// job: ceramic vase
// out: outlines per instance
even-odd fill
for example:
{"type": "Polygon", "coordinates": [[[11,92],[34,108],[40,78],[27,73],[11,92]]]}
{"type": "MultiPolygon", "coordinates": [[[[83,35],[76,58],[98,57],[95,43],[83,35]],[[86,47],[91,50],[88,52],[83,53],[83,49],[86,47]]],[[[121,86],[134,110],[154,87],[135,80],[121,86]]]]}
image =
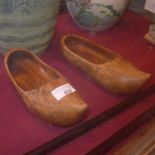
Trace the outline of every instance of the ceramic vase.
{"type": "Polygon", "coordinates": [[[128,4],[129,0],[66,0],[67,7],[72,17],[77,24],[82,28],[92,31],[99,31],[104,30],[112,26],[119,20],[122,15],[128,4]]]}
{"type": "Polygon", "coordinates": [[[55,26],[57,14],[59,9],[60,0],[0,0],[0,53],[4,54],[11,48],[25,48],[29,49],[35,53],[36,54],[40,54],[40,53],[45,51],[45,50],[48,46],[54,33],[55,26]]]}

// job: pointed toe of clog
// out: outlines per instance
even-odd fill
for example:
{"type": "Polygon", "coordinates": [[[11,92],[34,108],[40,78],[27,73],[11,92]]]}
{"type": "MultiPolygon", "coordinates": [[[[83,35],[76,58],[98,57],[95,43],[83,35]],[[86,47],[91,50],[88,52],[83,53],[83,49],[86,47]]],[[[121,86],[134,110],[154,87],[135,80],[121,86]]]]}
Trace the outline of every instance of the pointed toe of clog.
{"type": "MultiPolygon", "coordinates": [[[[52,95],[51,94],[52,91],[55,90],[55,85],[54,88],[52,83],[49,83],[41,87],[37,90],[30,91],[26,93],[24,98],[25,102],[31,111],[32,111],[38,115],[41,119],[46,121],[51,124],[58,126],[64,127],[74,125],[85,117],[88,110],[88,106],[87,105],[82,99],[78,93],[71,93],[60,99],[58,99],[52,95]]],[[[56,82],[58,83],[62,86],[64,85],[60,82],[61,80],[60,79],[56,82]]],[[[56,86],[56,89],[59,88],[59,86],[56,86]]]]}
{"type": "Polygon", "coordinates": [[[101,84],[105,86],[104,87],[113,92],[116,93],[120,94],[125,95],[131,94],[137,91],[141,88],[147,83],[151,76],[149,73],[144,72],[140,70],[136,67],[134,66],[126,60],[120,57],[104,65],[99,66],[99,73],[97,74],[102,75],[98,77],[98,82],[99,80],[101,84]]]}

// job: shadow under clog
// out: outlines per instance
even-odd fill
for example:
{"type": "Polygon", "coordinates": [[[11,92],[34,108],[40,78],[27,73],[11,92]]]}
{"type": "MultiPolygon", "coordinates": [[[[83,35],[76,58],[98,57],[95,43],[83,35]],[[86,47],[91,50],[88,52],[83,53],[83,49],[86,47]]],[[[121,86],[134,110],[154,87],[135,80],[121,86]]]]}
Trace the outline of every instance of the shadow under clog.
{"type": "Polygon", "coordinates": [[[62,51],[65,57],[74,65],[85,71],[87,73],[98,82],[103,86],[109,90],[115,93],[122,94],[130,94],[135,92],[141,88],[149,79],[151,75],[148,73],[142,71],[137,68],[118,54],[114,52],[109,49],[103,47],[103,46],[99,45],[94,42],[80,36],[70,34],[72,35],[64,35],[61,39],[61,45],[62,51]]]}
{"type": "Polygon", "coordinates": [[[25,49],[12,49],[5,55],[5,59],[4,61],[6,70],[11,80],[19,93],[22,97],[25,102],[27,107],[38,116],[42,119],[52,124],[59,126],[68,126],[72,125],[76,123],[82,119],[86,113],[87,109],[87,105],[86,104],[77,92],[69,83],[60,73],[43,62],[35,55],[31,52],[25,49]]]}

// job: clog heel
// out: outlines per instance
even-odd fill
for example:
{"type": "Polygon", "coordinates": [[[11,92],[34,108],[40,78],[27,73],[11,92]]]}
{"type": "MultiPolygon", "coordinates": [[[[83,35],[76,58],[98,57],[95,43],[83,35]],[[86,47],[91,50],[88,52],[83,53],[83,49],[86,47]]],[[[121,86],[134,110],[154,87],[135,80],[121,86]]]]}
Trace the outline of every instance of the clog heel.
{"type": "Polygon", "coordinates": [[[85,71],[85,72],[93,78],[103,86],[109,90],[115,93],[122,94],[124,95],[133,93],[140,89],[149,79],[151,75],[148,73],[142,71],[137,68],[118,54],[114,52],[109,49],[103,47],[103,46],[99,45],[94,42],[80,36],[76,35],[64,35],[61,39],[61,45],[62,51],[65,57],[74,65],[85,71]]]}
{"type": "Polygon", "coordinates": [[[25,49],[12,49],[5,54],[5,59],[4,61],[6,70],[11,80],[19,93],[25,102],[26,106],[33,112],[41,119],[46,121],[54,125],[63,127],[72,125],[76,123],[82,119],[85,115],[88,108],[87,105],[80,96],[73,86],[57,71],[43,62],[35,55],[31,52],[25,49]]]}

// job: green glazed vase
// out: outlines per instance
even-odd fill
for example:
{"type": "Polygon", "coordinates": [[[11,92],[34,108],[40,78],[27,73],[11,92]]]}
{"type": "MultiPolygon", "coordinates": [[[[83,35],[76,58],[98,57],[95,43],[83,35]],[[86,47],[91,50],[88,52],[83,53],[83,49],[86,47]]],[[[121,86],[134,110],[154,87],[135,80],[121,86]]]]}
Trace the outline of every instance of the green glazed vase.
{"type": "Polygon", "coordinates": [[[45,50],[48,46],[54,33],[56,20],[59,8],[60,0],[0,0],[0,52],[1,54],[5,54],[8,50],[8,49],[15,48],[26,48],[30,50],[36,54],[39,54],[45,51],[45,50]]]}

